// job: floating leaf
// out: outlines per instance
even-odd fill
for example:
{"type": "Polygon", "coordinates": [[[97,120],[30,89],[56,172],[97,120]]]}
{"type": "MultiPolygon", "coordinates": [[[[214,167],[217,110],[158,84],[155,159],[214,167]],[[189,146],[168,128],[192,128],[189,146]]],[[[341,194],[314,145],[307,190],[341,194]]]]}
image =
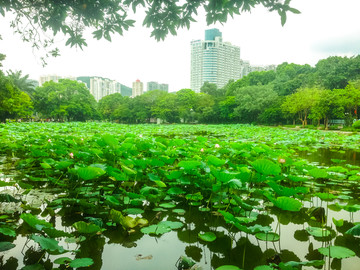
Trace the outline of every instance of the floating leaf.
{"type": "Polygon", "coordinates": [[[158,225],[151,225],[147,227],[141,228],[141,232],[143,232],[145,234],[153,234],[160,235],[171,231],[171,228],[165,225],[161,224],[156,224],[158,225]]]}
{"type": "Polygon", "coordinates": [[[222,266],[221,266],[215,269],[216,270],[242,270],[238,267],[233,265],[224,265],[222,266]]]}
{"type": "Polygon", "coordinates": [[[92,259],[90,258],[77,258],[79,259],[75,259],[71,261],[69,265],[70,265],[70,267],[76,268],[83,267],[87,267],[93,264],[94,263],[92,259]]]}
{"type": "Polygon", "coordinates": [[[204,241],[208,242],[212,242],[216,239],[216,235],[212,232],[206,232],[202,234],[200,233],[198,233],[199,238],[204,241]]]}
{"type": "Polygon", "coordinates": [[[173,209],[172,212],[182,215],[183,214],[186,212],[184,209],[173,209]]]}
{"type": "Polygon", "coordinates": [[[308,172],[310,176],[311,176],[317,179],[320,178],[326,178],[328,177],[328,173],[325,170],[317,168],[315,168],[313,169],[308,172]]]}
{"type": "Polygon", "coordinates": [[[144,213],[144,210],[139,208],[130,208],[123,210],[124,213],[132,215],[136,215],[144,213]]]}
{"type": "Polygon", "coordinates": [[[310,227],[306,228],[307,232],[312,235],[316,237],[328,237],[331,233],[328,229],[324,228],[314,227],[310,227]]]}
{"type": "Polygon", "coordinates": [[[56,264],[61,264],[59,265],[66,264],[72,261],[72,259],[67,257],[61,257],[54,260],[55,265],[56,264]]]}
{"type": "Polygon", "coordinates": [[[160,207],[165,208],[172,208],[176,207],[176,205],[172,203],[163,203],[159,204],[160,207]]]}
{"type": "Polygon", "coordinates": [[[260,265],[262,266],[258,266],[253,269],[255,270],[274,270],[276,269],[272,267],[267,265],[260,265]]]}
{"type": "Polygon", "coordinates": [[[256,233],[255,236],[257,239],[264,241],[268,241],[273,242],[279,241],[280,237],[277,233],[270,232],[268,233],[256,233]]]}
{"type": "Polygon", "coordinates": [[[345,247],[339,246],[330,246],[328,247],[323,247],[318,249],[318,250],[322,255],[333,258],[341,259],[346,258],[353,257],[357,254],[351,250],[345,247]]]}

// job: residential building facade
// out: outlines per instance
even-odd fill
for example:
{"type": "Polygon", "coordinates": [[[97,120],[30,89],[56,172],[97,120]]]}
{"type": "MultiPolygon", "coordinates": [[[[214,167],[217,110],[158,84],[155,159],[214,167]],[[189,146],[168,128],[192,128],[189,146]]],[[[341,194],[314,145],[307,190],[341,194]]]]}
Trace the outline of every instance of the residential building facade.
{"type": "Polygon", "coordinates": [[[190,86],[195,92],[199,92],[202,85],[206,82],[215,83],[219,89],[220,88],[227,84],[230,79],[238,80],[241,76],[240,47],[233,45],[228,42],[223,42],[222,38],[222,34],[219,30],[214,28],[205,31],[205,40],[197,40],[191,41],[191,65],[190,86]]]}
{"type": "Polygon", "coordinates": [[[169,86],[168,84],[160,84],[157,82],[152,81],[147,83],[147,91],[156,90],[162,90],[168,92],[169,86]]]}
{"type": "Polygon", "coordinates": [[[129,98],[132,94],[132,89],[114,80],[108,79],[109,78],[95,77],[83,76],[81,77],[77,77],[77,80],[82,82],[86,85],[90,92],[94,97],[96,101],[98,101],[105,96],[116,93],[120,93],[123,96],[129,96],[129,98]]]}
{"type": "Polygon", "coordinates": [[[134,97],[139,96],[143,94],[143,82],[141,82],[138,78],[134,83],[133,81],[132,90],[132,97],[134,97]]]}

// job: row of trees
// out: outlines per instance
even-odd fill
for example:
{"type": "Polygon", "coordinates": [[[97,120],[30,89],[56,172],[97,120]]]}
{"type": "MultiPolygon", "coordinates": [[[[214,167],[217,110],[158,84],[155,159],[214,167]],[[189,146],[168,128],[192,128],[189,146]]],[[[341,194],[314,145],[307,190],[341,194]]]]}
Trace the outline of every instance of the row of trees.
{"type": "Polygon", "coordinates": [[[196,93],[190,89],[182,89],[175,93],[169,93],[157,90],[147,92],[140,96],[134,98],[124,97],[119,94],[108,95],[97,103],[84,84],[69,80],[62,80],[58,83],[52,82],[46,82],[43,86],[35,88],[29,84],[27,77],[21,77],[21,72],[10,72],[6,75],[0,71],[0,118],[3,122],[7,118],[23,118],[37,116],[37,118],[50,118],[63,121],[106,120],[127,123],[147,123],[156,117],[168,123],[188,122],[211,123],[249,123],[272,124],[301,123],[306,126],[309,120],[317,124],[323,122],[327,127],[329,119],[340,118],[346,118],[350,124],[353,118],[358,118],[357,112],[360,100],[360,56],[350,58],[344,57],[331,57],[319,61],[315,67],[284,63],[278,66],[276,71],[253,72],[243,78],[236,81],[230,81],[224,88],[219,88],[214,84],[206,82],[202,87],[200,93],[196,93]]]}

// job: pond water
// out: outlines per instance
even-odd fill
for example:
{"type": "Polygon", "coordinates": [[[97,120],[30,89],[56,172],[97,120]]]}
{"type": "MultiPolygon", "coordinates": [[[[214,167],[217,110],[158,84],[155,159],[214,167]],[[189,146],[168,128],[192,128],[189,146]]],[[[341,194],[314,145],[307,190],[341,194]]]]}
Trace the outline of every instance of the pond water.
{"type": "MultiPolygon", "coordinates": [[[[207,212],[199,211],[198,207],[179,202],[175,208],[185,210],[184,214],[175,213],[170,209],[164,209],[159,212],[146,209],[140,216],[154,223],[158,220],[179,221],[185,225],[181,228],[158,236],[150,236],[137,229],[129,233],[117,227],[110,227],[100,235],[92,236],[77,244],[61,240],[59,244],[66,249],[79,251],[65,254],[71,258],[93,258],[94,264],[86,269],[98,270],[127,269],[133,270],[184,269],[181,259],[184,255],[196,264],[190,269],[215,269],[222,265],[235,265],[244,269],[253,269],[257,266],[266,264],[293,261],[308,261],[326,259],[325,265],[320,267],[306,266],[305,269],[343,269],[352,270],[359,269],[360,259],[360,239],[344,234],[355,223],[360,221],[359,215],[337,208],[336,203],[344,204],[350,202],[355,205],[359,204],[359,186],[357,181],[343,181],[336,179],[329,181],[319,179],[315,181],[303,183],[314,192],[321,192],[338,195],[337,200],[323,201],[316,197],[305,198],[303,202],[304,207],[299,212],[279,211],[273,207],[265,207],[265,211],[256,209],[251,212],[257,216],[256,225],[269,226],[281,236],[278,242],[261,241],[253,235],[242,232],[226,223],[221,215],[214,209],[207,212]],[[318,226],[319,222],[310,218],[308,211],[311,207],[323,207],[327,218],[325,223],[331,231],[331,236],[325,238],[309,235],[306,229],[310,226],[318,226]],[[316,249],[327,246],[329,242],[349,248],[356,253],[355,257],[341,260],[324,258],[316,249]],[[217,239],[211,243],[199,240],[198,234],[210,231],[216,232],[217,239]],[[337,220],[344,219],[344,226],[335,228],[332,222],[333,217],[337,220]]],[[[55,259],[65,255],[46,255],[34,241],[28,240],[30,229],[23,224],[16,230],[17,236],[13,242],[16,246],[12,249],[0,253],[0,269],[9,270],[21,269],[26,265],[35,264],[41,262],[45,269],[51,269],[60,266],[53,263],[55,259]]],[[[85,214],[70,207],[63,209],[55,209],[56,215],[51,215],[41,202],[45,200],[50,201],[62,195],[61,189],[49,189],[45,187],[40,190],[34,189],[25,195],[33,214],[47,220],[59,230],[73,232],[72,223],[83,219],[85,214]]],[[[307,159],[311,163],[315,162],[321,166],[334,166],[342,164],[360,165],[360,153],[353,151],[334,151],[327,149],[318,149],[314,152],[298,152],[298,157],[307,159]]],[[[23,178],[23,172],[16,170],[13,165],[17,159],[1,157],[0,180],[10,182],[23,178]]],[[[24,191],[15,182],[12,186],[0,187],[1,194],[9,194],[14,198],[21,198],[19,194],[24,191]]],[[[3,202],[1,206],[3,215],[12,209],[21,209],[19,202],[3,202]]],[[[260,207],[264,202],[253,197],[245,202],[260,207]]],[[[0,235],[2,242],[12,238],[0,235]]],[[[43,185],[40,181],[39,187],[43,185]]]]}

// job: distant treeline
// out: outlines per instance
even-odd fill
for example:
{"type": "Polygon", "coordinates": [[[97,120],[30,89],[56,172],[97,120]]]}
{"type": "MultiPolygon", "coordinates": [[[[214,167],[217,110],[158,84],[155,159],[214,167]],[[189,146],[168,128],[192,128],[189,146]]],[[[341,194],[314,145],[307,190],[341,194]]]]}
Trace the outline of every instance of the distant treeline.
{"type": "Polygon", "coordinates": [[[167,123],[251,123],[271,125],[284,124],[298,124],[307,125],[310,121],[314,124],[323,124],[327,126],[329,119],[344,119],[346,124],[351,125],[353,119],[358,119],[358,109],[360,102],[360,55],[352,57],[331,57],[319,61],[316,66],[291,64],[285,62],[277,67],[276,71],[253,72],[237,81],[230,81],[224,88],[219,88],[214,84],[206,82],[201,89],[201,93],[196,93],[190,89],[183,89],[173,93],[169,93],[159,90],[149,91],[140,96],[134,98],[124,97],[119,94],[114,94],[106,96],[97,103],[86,87],[82,84],[69,80],[62,80],[58,83],[48,82],[37,88],[26,85],[27,80],[22,80],[21,72],[4,74],[0,70],[0,119],[32,118],[43,119],[49,118],[61,121],[75,121],[98,120],[114,121],[122,123],[148,123],[157,119],[167,123]]]}

